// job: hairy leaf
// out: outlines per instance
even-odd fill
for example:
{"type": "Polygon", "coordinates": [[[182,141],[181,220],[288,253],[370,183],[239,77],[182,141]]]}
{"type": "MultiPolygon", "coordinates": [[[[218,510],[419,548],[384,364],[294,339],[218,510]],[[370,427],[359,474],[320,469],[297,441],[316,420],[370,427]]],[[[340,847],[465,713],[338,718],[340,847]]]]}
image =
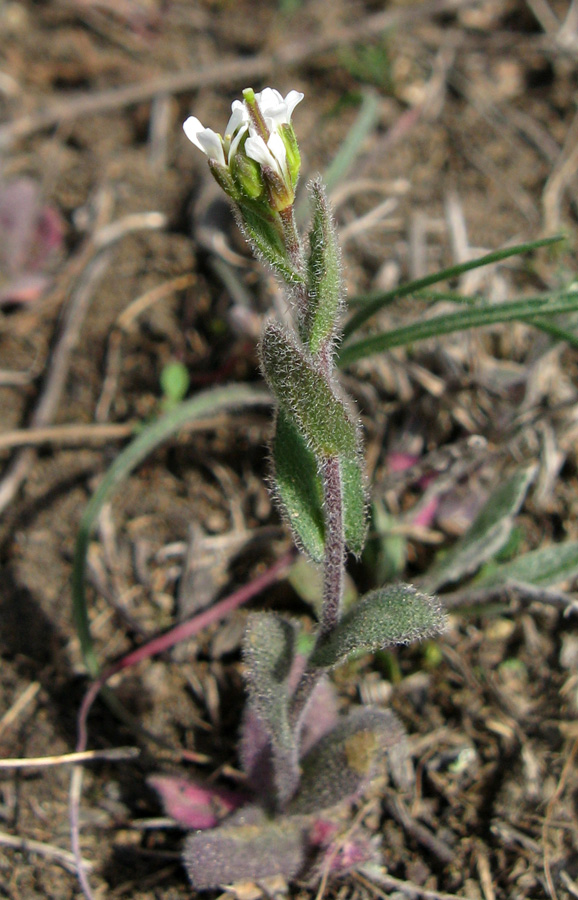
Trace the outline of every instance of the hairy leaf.
{"type": "Polygon", "coordinates": [[[272,448],[276,497],[291,528],[297,545],[305,551],[314,562],[323,562],[325,547],[325,531],[323,507],[322,488],[314,455],[306,444],[299,431],[284,410],[280,408],[277,415],[275,435],[272,448]]]}
{"type": "Polygon", "coordinates": [[[247,778],[248,784],[262,801],[265,806],[275,794],[275,787],[272,746],[268,730],[255,710],[247,703],[244,708],[243,712],[238,752],[240,757],[241,767],[247,778]]]}
{"type": "Polygon", "coordinates": [[[304,324],[305,340],[314,356],[323,348],[334,341],[336,335],[342,297],[340,253],[333,220],[323,184],[318,178],[308,186],[313,207],[312,223],[309,238],[308,279],[309,294],[307,311],[304,324]]]}
{"type": "Polygon", "coordinates": [[[190,881],[195,889],[204,890],[242,881],[256,881],[278,875],[290,879],[298,875],[305,862],[306,836],[303,824],[286,819],[278,823],[265,820],[256,809],[253,817],[250,809],[244,812],[249,823],[223,826],[208,832],[202,832],[189,836],[185,844],[184,861],[190,881]]]}
{"type": "Polygon", "coordinates": [[[274,223],[268,221],[252,209],[248,202],[238,209],[238,222],[257,255],[263,260],[285,281],[290,284],[300,283],[304,280],[295,269],[288,258],[285,246],[278,230],[274,223]]]}
{"type": "Polygon", "coordinates": [[[321,811],[353,798],[363,790],[375,774],[383,751],[404,738],[404,731],[394,714],[387,710],[364,708],[354,711],[340,721],[336,727],[319,741],[302,760],[302,775],[298,792],[290,803],[288,810],[289,814],[305,815],[321,811]]]}
{"type": "Polygon", "coordinates": [[[158,792],[162,800],[166,813],[185,828],[199,830],[213,828],[228,814],[248,801],[247,795],[211,786],[204,786],[178,776],[154,776],[148,779],[149,784],[158,792]]]}
{"type": "MultiPolygon", "coordinates": [[[[274,481],[277,500],[292,530],[296,543],[315,562],[323,562],[325,546],[325,530],[322,483],[318,473],[315,457],[284,410],[279,408],[273,445],[274,481]]],[[[346,544],[349,550],[357,556],[362,552],[367,532],[367,510],[364,475],[360,458],[341,456],[340,460],[344,513],[344,528],[346,544]]]]}
{"type": "Polygon", "coordinates": [[[265,329],[261,346],[261,357],[265,376],[277,400],[295,422],[300,432],[318,460],[327,456],[344,456],[351,459],[356,458],[358,444],[357,430],[344,403],[336,394],[333,387],[291,337],[276,324],[270,323],[265,329]]]}
{"type": "Polygon", "coordinates": [[[333,667],[346,661],[349,656],[360,651],[373,652],[392,644],[407,643],[425,638],[442,631],[445,626],[445,616],[438,600],[426,594],[419,592],[411,585],[400,584],[386,587],[367,594],[346,614],[335,628],[315,647],[310,659],[311,665],[324,668],[333,667]]]}
{"type": "Polygon", "coordinates": [[[355,556],[360,556],[365,544],[368,527],[368,509],[366,501],[365,480],[364,472],[360,457],[349,458],[342,456],[340,462],[342,488],[344,511],[344,529],[346,545],[355,556]]]}
{"type": "Polygon", "coordinates": [[[524,554],[509,562],[499,565],[486,575],[476,580],[476,588],[513,581],[543,587],[553,586],[574,577],[578,574],[578,541],[569,541],[563,543],[555,544],[524,554]]]}
{"type": "Polygon", "coordinates": [[[256,612],[249,617],[243,647],[250,707],[254,710],[264,726],[272,746],[274,765],[274,777],[280,801],[286,800],[294,791],[298,778],[298,753],[295,737],[289,723],[289,678],[295,654],[296,630],[291,623],[274,614],[256,612]]]}
{"type": "Polygon", "coordinates": [[[535,465],[519,470],[502,484],[493,492],[467,532],[455,545],[430,571],[424,582],[428,590],[434,591],[445,584],[456,581],[473,572],[484,562],[494,557],[507,542],[513,526],[513,518],[521,507],[536,470],[535,465]]]}

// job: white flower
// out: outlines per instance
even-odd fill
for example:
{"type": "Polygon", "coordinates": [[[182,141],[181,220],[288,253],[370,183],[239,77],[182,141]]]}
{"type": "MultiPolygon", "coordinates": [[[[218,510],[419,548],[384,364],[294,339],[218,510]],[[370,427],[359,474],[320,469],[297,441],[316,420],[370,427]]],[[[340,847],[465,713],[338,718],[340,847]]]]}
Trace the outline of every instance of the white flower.
{"type": "Polygon", "coordinates": [[[265,88],[260,92],[255,95],[257,102],[270,132],[276,131],[278,127],[285,124],[289,125],[293,111],[296,106],[304,97],[303,93],[295,91],[290,91],[284,100],[279,91],[269,88],[265,88]]]}
{"type": "Polygon", "coordinates": [[[277,132],[273,132],[270,136],[267,142],[259,135],[250,130],[250,134],[245,144],[245,151],[248,156],[262,166],[266,166],[272,169],[284,182],[288,183],[290,178],[287,165],[287,154],[285,145],[281,137],[277,132]]]}
{"type": "Polygon", "coordinates": [[[284,99],[280,92],[271,88],[264,88],[261,92],[254,95],[270,135],[267,142],[257,132],[251,121],[246,104],[236,99],[232,104],[232,113],[223,136],[203,126],[199,119],[193,116],[187,118],[183,126],[186,136],[213,161],[224,167],[228,167],[244,135],[248,130],[249,136],[245,145],[247,155],[259,164],[270,166],[283,180],[287,178],[287,156],[285,146],[277,132],[282,125],[290,125],[293,109],[303,98],[303,93],[291,90],[284,99]]]}
{"type": "Polygon", "coordinates": [[[248,125],[242,116],[242,111],[234,106],[244,107],[242,103],[235,101],[233,105],[233,112],[229,121],[224,138],[209,128],[205,128],[197,117],[191,116],[183,123],[183,128],[187,137],[212,160],[224,167],[228,167],[229,162],[232,158],[243,135],[248,130],[248,125]]]}

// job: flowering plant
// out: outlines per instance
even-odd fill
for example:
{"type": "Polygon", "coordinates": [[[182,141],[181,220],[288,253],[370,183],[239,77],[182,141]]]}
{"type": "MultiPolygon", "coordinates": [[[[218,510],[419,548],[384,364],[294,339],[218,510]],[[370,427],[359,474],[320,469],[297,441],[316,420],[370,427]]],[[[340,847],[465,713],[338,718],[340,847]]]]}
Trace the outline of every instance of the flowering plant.
{"type": "Polygon", "coordinates": [[[170,815],[193,832],[186,840],[185,863],[194,888],[205,889],[240,880],[259,880],[269,876],[314,877],[321,863],[339,874],[372,857],[377,849],[367,835],[340,841],[337,811],[360,794],[377,771],[384,751],[403,740],[403,729],[391,711],[366,707],[340,717],[328,672],[356,654],[423,638],[444,629],[444,617],[437,600],[406,585],[389,586],[369,593],[344,614],[342,602],[346,551],[360,555],[367,532],[367,505],[360,426],[351,402],[339,386],[334,359],[343,302],[340,256],[335,228],[323,183],[317,178],[309,186],[313,218],[304,244],[295,223],[294,198],[301,160],[290,117],[304,95],[292,90],[284,99],[280,93],[267,87],[260,93],[245,89],[243,102],[235,101],[224,136],[204,127],[192,116],[183,125],[189,139],[207,155],[212,173],[231,199],[240,224],[256,253],[264,258],[286,285],[295,310],[291,329],[270,320],[265,326],[260,345],[261,364],[276,404],[272,454],[274,495],[300,549],[323,568],[323,590],[317,631],[313,638],[301,633],[296,623],[273,613],[251,613],[243,643],[248,702],[243,718],[239,755],[247,784],[241,794],[162,776],[152,779],[170,815]]]}

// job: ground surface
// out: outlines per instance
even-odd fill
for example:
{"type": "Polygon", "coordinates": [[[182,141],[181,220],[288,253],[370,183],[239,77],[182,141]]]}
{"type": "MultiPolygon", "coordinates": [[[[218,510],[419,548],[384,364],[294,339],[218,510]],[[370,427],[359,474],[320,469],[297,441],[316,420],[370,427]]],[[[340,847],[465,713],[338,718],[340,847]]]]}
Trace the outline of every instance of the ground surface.
{"type": "MultiPolygon", "coordinates": [[[[568,249],[467,276],[460,289],[498,300],[565,286],[571,280],[578,205],[576,97],[578,82],[576,30],[559,31],[570,5],[562,0],[487,0],[434,16],[419,2],[408,20],[406,3],[326,2],[283,3],[168,0],[0,2],[0,163],[4,183],[31,176],[64,223],[64,238],[46,294],[0,308],[0,425],[3,431],[0,538],[0,756],[19,759],[71,752],[76,745],[76,715],[88,682],[71,616],[71,563],[81,515],[96,486],[137,423],[159,414],[161,371],[176,360],[190,372],[189,395],[218,384],[260,383],[254,348],[261,314],[279,302],[276,286],[245,253],[229,217],[212,206],[213,186],[202,157],[181,135],[180,123],[190,111],[217,130],[224,127],[231,101],[246,84],[303,90],[306,99],[294,114],[306,177],[327,168],[355,120],[364,94],[377,99],[376,122],[350,172],[334,188],[349,294],[390,286],[495,247],[568,230],[568,249]],[[385,7],[401,21],[383,37],[374,18],[385,7]],[[31,446],[31,427],[62,426],[31,446]],[[386,200],[381,217],[363,218],[386,200]]],[[[407,726],[416,776],[401,787],[381,781],[369,800],[365,827],[382,836],[383,872],[400,881],[376,885],[355,875],[325,885],[326,896],[456,896],[487,900],[578,896],[577,779],[574,758],[578,713],[575,615],[503,595],[489,608],[457,608],[437,650],[404,649],[392,658],[360,661],[337,676],[342,703],[389,702],[407,726]]],[[[405,523],[408,579],[421,577],[438,549],[453,541],[488,488],[526,462],[539,461],[539,473],[516,525],[520,550],[577,537],[576,351],[518,323],[453,337],[370,359],[347,373],[346,383],[362,409],[376,494],[382,500],[392,451],[449,451],[463,467],[463,439],[479,434],[487,443],[460,472],[430,528],[415,527],[408,513],[420,486],[389,488],[386,505],[405,523]]],[[[87,557],[92,630],[100,660],[109,661],[263,572],[291,546],[263,485],[270,417],[258,407],[221,415],[159,448],[129,477],[105,507],[87,557]]],[[[113,684],[124,704],[163,744],[136,735],[98,703],[90,720],[90,747],[140,746],[139,760],[93,764],[84,775],[81,846],[96,897],[175,900],[192,895],[177,856],[182,834],[153,819],[163,813],[145,778],[155,772],[231,773],[242,698],[238,651],[245,610],[163,657],[142,662],[113,684]],[[206,755],[202,766],[183,762],[182,750],[206,755]]],[[[0,773],[0,896],[21,899],[80,897],[77,879],[51,852],[69,846],[69,766],[0,773]]],[[[285,581],[251,602],[306,616],[307,608],[285,581]]],[[[408,298],[388,312],[389,322],[412,321],[417,309],[408,298]]],[[[318,888],[293,885],[292,896],[313,897],[318,888]]],[[[376,577],[367,567],[355,575],[360,584],[376,577]]]]}

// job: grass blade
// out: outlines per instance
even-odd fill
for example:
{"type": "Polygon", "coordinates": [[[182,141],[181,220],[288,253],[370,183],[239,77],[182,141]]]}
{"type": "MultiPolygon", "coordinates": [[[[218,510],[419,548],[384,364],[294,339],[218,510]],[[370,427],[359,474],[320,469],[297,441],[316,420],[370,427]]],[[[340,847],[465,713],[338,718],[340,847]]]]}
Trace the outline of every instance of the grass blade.
{"type": "Polygon", "coordinates": [[[522,320],[540,327],[540,322],[535,323],[534,318],[543,314],[551,315],[578,311],[578,291],[563,294],[532,297],[492,306],[488,305],[473,307],[447,314],[440,315],[424,321],[420,321],[386,332],[373,335],[342,348],[339,354],[339,365],[343,367],[376,353],[396,347],[458,331],[514,320],[522,320]]]}
{"type": "Polygon", "coordinates": [[[270,406],[271,397],[264,389],[241,385],[233,385],[206,391],[179,405],[143,429],[133,441],[122,451],[108,470],[85,509],[80,524],[75,548],[72,575],[73,615],[83,657],[89,673],[93,678],[98,676],[100,668],[92,640],[84,586],[86,567],[86,558],[91,535],[103,506],[115,488],[156,448],[187,424],[197,419],[220,412],[254,406],[270,406]]]}
{"type": "Polygon", "coordinates": [[[345,325],[343,335],[345,339],[359,329],[367,320],[396,299],[412,294],[439,282],[455,278],[468,271],[498,262],[507,258],[529,252],[564,240],[564,236],[559,235],[505,248],[492,252],[474,260],[447,268],[426,277],[409,282],[389,291],[354,297],[350,301],[350,305],[361,305],[357,311],[345,325]]]}

